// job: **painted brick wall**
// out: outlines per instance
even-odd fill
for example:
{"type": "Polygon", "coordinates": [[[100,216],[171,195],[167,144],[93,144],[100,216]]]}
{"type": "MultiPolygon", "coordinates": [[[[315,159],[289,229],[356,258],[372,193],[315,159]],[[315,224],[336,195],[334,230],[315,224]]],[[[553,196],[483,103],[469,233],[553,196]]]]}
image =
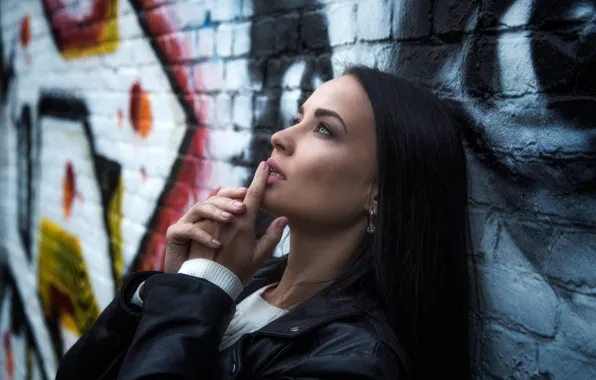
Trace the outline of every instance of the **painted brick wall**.
{"type": "Polygon", "coordinates": [[[108,304],[125,275],[133,270],[160,268],[164,253],[164,231],[190,206],[220,186],[245,185],[256,163],[269,154],[269,135],[287,123],[301,101],[320,83],[339,74],[347,63],[368,63],[413,79],[461,105],[476,123],[465,131],[471,177],[470,198],[479,311],[474,315],[484,323],[480,338],[474,346],[478,379],[596,379],[596,136],[593,123],[596,118],[596,2],[592,0],[563,1],[549,0],[211,0],[197,1],[149,0],[4,0],[0,2],[0,132],[0,205],[0,335],[0,379],[52,379],[60,356],[108,304]]]}

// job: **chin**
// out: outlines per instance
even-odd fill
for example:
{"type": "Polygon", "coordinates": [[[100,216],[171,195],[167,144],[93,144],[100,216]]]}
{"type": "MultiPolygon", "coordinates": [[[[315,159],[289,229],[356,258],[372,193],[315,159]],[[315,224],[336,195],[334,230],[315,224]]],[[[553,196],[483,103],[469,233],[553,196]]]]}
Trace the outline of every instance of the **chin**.
{"type": "Polygon", "coordinates": [[[263,196],[260,208],[275,217],[284,216],[288,217],[290,212],[289,203],[287,197],[281,197],[280,194],[276,194],[269,188],[267,188],[263,196]]]}

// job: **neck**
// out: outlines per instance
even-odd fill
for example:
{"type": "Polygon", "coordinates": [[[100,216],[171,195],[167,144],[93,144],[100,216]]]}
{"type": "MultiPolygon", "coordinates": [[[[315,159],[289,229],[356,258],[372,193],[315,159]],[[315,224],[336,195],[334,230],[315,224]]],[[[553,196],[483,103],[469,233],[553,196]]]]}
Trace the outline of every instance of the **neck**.
{"type": "Polygon", "coordinates": [[[358,224],[350,228],[337,231],[327,231],[323,234],[318,233],[312,229],[303,229],[290,225],[291,232],[290,237],[290,250],[286,269],[278,285],[262,296],[270,303],[281,308],[290,309],[307,300],[330,285],[337,278],[343,274],[354,255],[356,249],[363,238],[365,232],[362,225],[358,224]]]}

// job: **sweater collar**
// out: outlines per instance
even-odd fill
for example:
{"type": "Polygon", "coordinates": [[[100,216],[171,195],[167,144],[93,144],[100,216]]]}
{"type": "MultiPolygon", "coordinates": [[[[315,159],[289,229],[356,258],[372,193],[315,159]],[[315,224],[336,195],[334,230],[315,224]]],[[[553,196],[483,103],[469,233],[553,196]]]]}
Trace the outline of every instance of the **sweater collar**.
{"type": "MultiPolygon", "coordinates": [[[[349,295],[339,290],[328,288],[322,292],[260,329],[257,333],[265,335],[281,337],[297,337],[319,326],[335,320],[362,313],[373,308],[371,302],[362,296],[349,295]]],[[[271,258],[264,264],[245,288],[236,301],[238,303],[257,290],[269,284],[280,281],[287,263],[286,258],[271,258]]]]}

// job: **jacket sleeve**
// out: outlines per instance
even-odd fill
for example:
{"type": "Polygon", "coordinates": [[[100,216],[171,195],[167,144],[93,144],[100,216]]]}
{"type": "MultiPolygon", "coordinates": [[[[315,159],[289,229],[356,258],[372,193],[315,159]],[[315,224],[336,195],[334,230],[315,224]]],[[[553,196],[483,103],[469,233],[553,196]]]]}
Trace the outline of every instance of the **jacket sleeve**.
{"type": "Polygon", "coordinates": [[[123,360],[118,379],[125,380],[193,380],[209,377],[217,360],[221,340],[234,314],[235,304],[232,298],[220,287],[204,279],[182,274],[173,274],[161,273],[150,277],[144,284],[142,316],[129,349],[123,360]]]}
{"type": "Polygon", "coordinates": [[[159,272],[141,272],[131,275],[115,298],[101,314],[92,327],[85,332],[79,339],[66,353],[61,359],[55,380],[90,379],[88,380],[99,379],[118,369],[118,363],[124,356],[131,343],[140,319],[140,309],[128,302],[142,281],[159,272]]]}

